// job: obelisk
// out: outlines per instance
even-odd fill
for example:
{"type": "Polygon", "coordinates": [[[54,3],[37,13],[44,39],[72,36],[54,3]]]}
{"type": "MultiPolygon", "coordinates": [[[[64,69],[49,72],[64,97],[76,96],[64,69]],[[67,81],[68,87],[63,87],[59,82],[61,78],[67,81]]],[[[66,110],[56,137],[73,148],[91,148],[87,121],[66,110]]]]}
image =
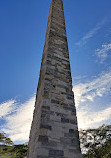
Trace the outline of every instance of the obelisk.
{"type": "Polygon", "coordinates": [[[69,56],[68,46],[66,34],[65,21],[64,17],[63,4],[62,0],[52,0],[50,8],[45,41],[42,60],[39,79],[36,97],[34,114],[33,115],[33,119],[30,134],[28,153],[27,158],[82,158],[81,154],[78,129],[76,113],[74,98],[74,95],[72,89],[72,82],[70,65],[69,56]]]}

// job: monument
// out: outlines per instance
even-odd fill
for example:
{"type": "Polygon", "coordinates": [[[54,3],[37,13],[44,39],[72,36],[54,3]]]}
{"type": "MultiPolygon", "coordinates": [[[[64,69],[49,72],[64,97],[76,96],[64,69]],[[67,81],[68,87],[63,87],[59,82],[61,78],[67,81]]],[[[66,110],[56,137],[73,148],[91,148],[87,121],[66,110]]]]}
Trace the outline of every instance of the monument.
{"type": "Polygon", "coordinates": [[[64,14],[63,8],[63,4],[62,0],[52,0],[50,8],[48,21],[46,35],[44,48],[39,79],[36,97],[34,114],[33,115],[33,119],[30,134],[28,153],[27,158],[82,158],[81,153],[80,146],[78,129],[76,113],[74,98],[74,95],[72,89],[72,82],[70,66],[68,46],[66,34],[64,14]]]}

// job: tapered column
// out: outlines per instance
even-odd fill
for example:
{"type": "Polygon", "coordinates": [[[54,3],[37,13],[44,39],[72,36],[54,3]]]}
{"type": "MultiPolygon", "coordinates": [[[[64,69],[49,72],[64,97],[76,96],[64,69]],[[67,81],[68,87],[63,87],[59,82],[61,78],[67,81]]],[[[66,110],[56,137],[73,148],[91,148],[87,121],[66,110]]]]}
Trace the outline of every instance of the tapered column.
{"type": "Polygon", "coordinates": [[[65,25],[63,6],[62,0],[52,0],[49,15],[47,27],[46,36],[43,54],[42,60],[39,80],[35,104],[35,108],[33,118],[30,135],[28,154],[27,158],[81,158],[81,153],[80,149],[79,136],[77,122],[76,112],[74,100],[74,95],[72,91],[72,82],[70,66],[68,46],[67,41],[65,25]]]}

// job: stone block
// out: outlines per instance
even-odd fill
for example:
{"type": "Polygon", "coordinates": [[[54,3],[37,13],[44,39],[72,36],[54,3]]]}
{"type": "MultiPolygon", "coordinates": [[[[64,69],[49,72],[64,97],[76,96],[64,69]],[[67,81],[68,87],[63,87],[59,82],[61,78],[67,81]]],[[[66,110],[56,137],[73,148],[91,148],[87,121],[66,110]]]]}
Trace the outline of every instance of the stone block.
{"type": "Polygon", "coordinates": [[[38,141],[43,142],[48,142],[48,136],[45,136],[39,135],[39,137],[38,141]]]}
{"type": "Polygon", "coordinates": [[[49,150],[49,156],[55,156],[53,157],[58,156],[59,156],[63,157],[64,155],[64,151],[58,150],[49,150]]]}
{"type": "Polygon", "coordinates": [[[44,124],[40,124],[40,128],[43,129],[41,128],[46,129],[51,131],[52,130],[52,126],[44,124]]]}

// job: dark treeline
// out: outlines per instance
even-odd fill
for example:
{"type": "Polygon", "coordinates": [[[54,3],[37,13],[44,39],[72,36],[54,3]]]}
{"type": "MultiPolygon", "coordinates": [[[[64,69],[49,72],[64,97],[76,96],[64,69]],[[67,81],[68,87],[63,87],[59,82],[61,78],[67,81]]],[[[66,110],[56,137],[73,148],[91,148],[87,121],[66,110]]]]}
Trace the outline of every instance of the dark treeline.
{"type": "Polygon", "coordinates": [[[0,145],[1,143],[0,148],[0,157],[7,158],[23,158],[27,155],[27,151],[28,147],[27,144],[23,144],[15,145],[14,144],[10,138],[6,137],[7,136],[3,133],[0,133],[0,145]]]}

